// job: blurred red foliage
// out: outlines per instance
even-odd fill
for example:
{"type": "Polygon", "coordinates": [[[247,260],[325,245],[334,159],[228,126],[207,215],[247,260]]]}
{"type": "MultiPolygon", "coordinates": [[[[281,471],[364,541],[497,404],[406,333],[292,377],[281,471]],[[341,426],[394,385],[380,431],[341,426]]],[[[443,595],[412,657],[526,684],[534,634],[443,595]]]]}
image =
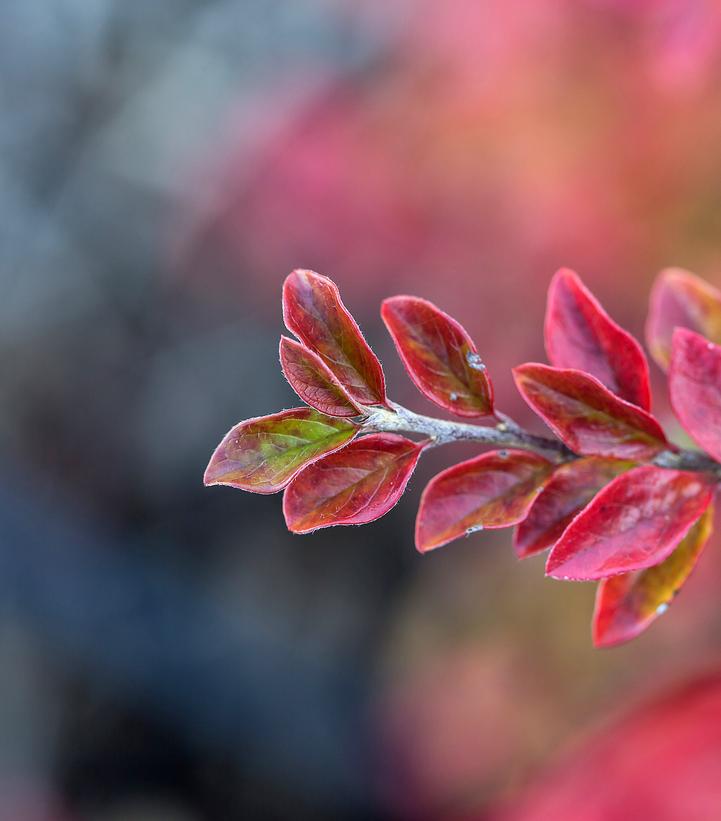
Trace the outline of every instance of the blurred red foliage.
{"type": "MultiPolygon", "coordinates": [[[[533,788],[524,799],[511,808],[492,817],[504,821],[628,821],[632,819],[653,819],[657,821],[714,821],[721,816],[721,673],[715,672],[691,681],[635,710],[570,753],[533,788]]],[[[487,819],[488,814],[476,817],[487,819]]]]}
{"type": "Polygon", "coordinates": [[[721,138],[721,106],[715,82],[721,13],[712,3],[651,0],[637,3],[590,0],[575,4],[554,0],[529,5],[518,0],[490,5],[461,0],[450,15],[442,3],[415,3],[407,21],[379,47],[378,57],[363,70],[345,77],[298,76],[278,84],[273,100],[286,88],[286,116],[262,107],[242,118],[242,139],[227,135],[212,180],[201,184],[203,203],[186,238],[187,264],[201,271],[196,254],[222,246],[234,260],[240,280],[266,287],[297,264],[333,272],[347,296],[377,301],[392,275],[396,291],[411,290],[435,300],[467,324],[485,348],[503,348],[503,357],[519,360],[533,343],[524,326],[540,301],[549,275],[563,260],[587,275],[595,287],[601,278],[623,286],[624,293],[608,303],[626,325],[656,269],[683,251],[689,264],[703,271],[718,265],[718,145],[721,138]],[[526,299],[519,315],[517,295],[522,286],[526,299]]]}

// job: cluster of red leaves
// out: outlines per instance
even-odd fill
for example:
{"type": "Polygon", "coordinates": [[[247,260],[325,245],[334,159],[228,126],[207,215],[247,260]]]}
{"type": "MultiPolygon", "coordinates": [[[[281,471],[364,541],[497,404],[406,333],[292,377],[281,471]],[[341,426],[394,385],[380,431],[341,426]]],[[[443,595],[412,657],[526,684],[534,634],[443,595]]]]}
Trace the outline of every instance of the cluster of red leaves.
{"type": "MultiPolygon", "coordinates": [[[[551,366],[530,362],[514,369],[515,384],[527,403],[575,456],[559,463],[536,453],[518,449],[490,451],[449,468],[433,478],[422,494],[416,525],[416,548],[424,553],[482,529],[516,525],[514,546],[521,559],[550,548],[545,572],[556,579],[600,580],[593,626],[594,643],[604,647],[634,638],[664,611],[693,568],[709,536],[716,478],[712,473],[669,469],[651,463],[661,452],[675,449],[652,414],[648,363],[639,342],[614,322],[574,272],[564,269],[556,273],[549,290],[545,327],[546,347],[551,366]]],[[[382,368],[330,279],[310,271],[296,270],[287,277],[283,291],[284,324],[298,339],[280,338],[280,361],[287,380],[307,406],[247,421],[232,428],[214,452],[205,475],[205,484],[222,484],[263,494],[285,489],[283,511],[289,530],[302,534],[333,525],[365,524],[382,516],[398,502],[421,454],[433,440],[417,442],[394,433],[367,432],[363,423],[375,407],[395,410],[387,398],[382,368]]],[[[713,458],[721,461],[721,346],[721,294],[688,272],[673,269],[662,272],[653,290],[647,334],[649,348],[661,368],[668,368],[671,403],[684,429],[713,458]]],[[[504,426],[494,409],[492,385],[476,347],[462,326],[434,305],[417,297],[397,296],[384,301],[381,314],[411,379],[426,397],[450,413],[504,426]]]]}
{"type": "Polygon", "coordinates": [[[274,493],[285,488],[283,510],[287,525],[294,533],[306,533],[323,527],[367,523],[385,514],[400,498],[427,442],[416,442],[392,433],[373,433],[361,436],[361,420],[371,406],[387,406],[384,376],[378,360],[340,299],[337,287],[329,279],[310,271],[298,270],[287,276],[283,291],[283,314],[286,326],[300,341],[281,337],[280,359],[283,372],[296,393],[309,405],[241,423],[229,431],[213,455],[205,475],[205,484],[223,484],[259,493],[274,493]]]}

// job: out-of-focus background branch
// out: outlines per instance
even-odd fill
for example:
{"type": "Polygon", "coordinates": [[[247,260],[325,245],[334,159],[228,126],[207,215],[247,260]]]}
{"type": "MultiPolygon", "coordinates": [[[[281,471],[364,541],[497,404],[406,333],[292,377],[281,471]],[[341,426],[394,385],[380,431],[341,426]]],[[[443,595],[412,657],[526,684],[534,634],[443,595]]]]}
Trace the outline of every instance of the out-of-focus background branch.
{"type": "MultiPolygon", "coordinates": [[[[420,818],[510,804],[561,747],[619,707],[719,656],[721,562],[714,544],[670,614],[631,647],[603,653],[590,649],[591,588],[543,580],[542,561],[515,562],[508,533],[481,534],[423,559],[413,551],[412,528],[419,491],[433,472],[475,450],[461,445],[430,454],[398,508],[377,524],[293,538],[284,531],[278,497],[254,497],[200,484],[208,454],[231,423],[297,403],[279,372],[280,284],[291,267],[311,267],[333,277],[384,363],[393,397],[422,413],[431,410],[405,377],[378,318],[380,297],[415,292],[457,315],[473,335],[495,380],[501,407],[529,422],[511,384],[509,365],[541,357],[544,289],[557,266],[575,266],[617,318],[640,335],[649,285],[660,266],[684,264],[718,284],[721,265],[721,65],[721,14],[714,4],[668,0],[562,2],[352,2],[348,0],[153,0],[5,0],[0,11],[0,577],[0,818],[108,820],[420,818]]],[[[659,372],[655,408],[676,438],[659,372]]]]}

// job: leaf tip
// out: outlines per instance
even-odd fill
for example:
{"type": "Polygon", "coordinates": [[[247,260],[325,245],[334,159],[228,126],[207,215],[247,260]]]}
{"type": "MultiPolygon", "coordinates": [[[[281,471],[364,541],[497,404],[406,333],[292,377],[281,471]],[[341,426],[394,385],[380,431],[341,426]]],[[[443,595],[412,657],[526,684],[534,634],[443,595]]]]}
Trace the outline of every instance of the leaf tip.
{"type": "Polygon", "coordinates": [[[556,271],[552,277],[548,287],[548,297],[547,301],[544,328],[546,335],[546,341],[549,341],[554,322],[554,310],[557,306],[558,301],[562,298],[564,292],[585,292],[587,290],[580,277],[574,270],[566,267],[561,267],[556,271]]]}
{"type": "Polygon", "coordinates": [[[203,485],[206,487],[221,484],[221,480],[218,471],[216,463],[218,460],[220,450],[223,444],[223,441],[214,450],[203,474],[203,485]]]}
{"type": "Polygon", "coordinates": [[[616,638],[607,634],[606,631],[597,629],[596,625],[593,623],[591,632],[592,638],[592,643],[594,648],[603,650],[610,649],[623,643],[627,640],[616,638]]]}
{"type": "Polygon", "coordinates": [[[562,562],[555,561],[552,552],[547,558],[544,571],[546,577],[555,579],[556,580],[566,580],[563,575],[558,573],[558,568],[562,566],[562,562]]]}
{"type": "Polygon", "coordinates": [[[558,581],[586,581],[591,579],[591,577],[579,572],[574,561],[574,556],[567,556],[559,555],[555,547],[551,551],[546,561],[545,570],[545,576],[558,581]]]}
{"type": "Polygon", "coordinates": [[[210,465],[205,471],[203,477],[203,484],[206,488],[217,484],[216,480],[211,477],[210,472],[210,465]]]}
{"type": "Polygon", "coordinates": [[[521,543],[518,534],[518,530],[516,527],[512,539],[512,545],[515,556],[519,561],[527,558],[536,553],[526,545],[521,543]]]}
{"type": "Polygon", "coordinates": [[[284,296],[286,292],[299,278],[300,273],[302,269],[294,269],[286,276],[283,282],[282,289],[284,296]]]}
{"type": "Polygon", "coordinates": [[[554,274],[551,280],[551,287],[562,282],[566,282],[581,283],[581,279],[577,272],[570,268],[566,267],[560,267],[554,274]]]}
{"type": "Polygon", "coordinates": [[[424,529],[423,520],[425,500],[428,488],[427,486],[422,495],[417,515],[415,527],[414,539],[416,551],[420,554],[424,555],[440,546],[432,543],[424,529]]]}
{"type": "Polygon", "coordinates": [[[419,519],[420,515],[420,508],[417,515],[417,516],[414,534],[414,544],[416,552],[421,555],[424,555],[427,551],[422,539],[420,531],[420,523],[419,519]]]}
{"type": "Polygon", "coordinates": [[[420,555],[424,555],[430,552],[441,545],[435,545],[423,540],[417,533],[415,540],[415,546],[416,550],[420,555]]]}
{"type": "Polygon", "coordinates": [[[294,515],[289,504],[290,496],[289,489],[292,485],[292,481],[291,484],[286,488],[282,498],[282,513],[287,530],[294,535],[302,535],[307,532],[310,532],[298,527],[298,517],[294,515]]]}
{"type": "Polygon", "coordinates": [[[384,298],[381,303],[381,315],[385,314],[392,310],[395,305],[404,300],[409,298],[401,294],[388,297],[384,298]]]}
{"type": "Polygon", "coordinates": [[[522,392],[522,388],[529,380],[532,370],[534,367],[534,363],[526,363],[512,367],[511,372],[516,387],[522,392]]]}

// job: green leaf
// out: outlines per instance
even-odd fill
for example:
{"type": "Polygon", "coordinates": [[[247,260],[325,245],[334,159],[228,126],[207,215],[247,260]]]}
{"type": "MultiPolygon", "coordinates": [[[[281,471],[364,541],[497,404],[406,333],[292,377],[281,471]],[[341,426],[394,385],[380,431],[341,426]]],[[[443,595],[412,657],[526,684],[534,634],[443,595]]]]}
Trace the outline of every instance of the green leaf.
{"type": "Polygon", "coordinates": [[[358,427],[347,419],[329,416],[311,408],[304,407],[283,411],[273,415],[255,418],[238,424],[228,432],[215,451],[205,472],[204,481],[206,485],[222,484],[253,492],[266,494],[280,491],[302,469],[319,458],[344,446],[357,434],[358,427]]]}

